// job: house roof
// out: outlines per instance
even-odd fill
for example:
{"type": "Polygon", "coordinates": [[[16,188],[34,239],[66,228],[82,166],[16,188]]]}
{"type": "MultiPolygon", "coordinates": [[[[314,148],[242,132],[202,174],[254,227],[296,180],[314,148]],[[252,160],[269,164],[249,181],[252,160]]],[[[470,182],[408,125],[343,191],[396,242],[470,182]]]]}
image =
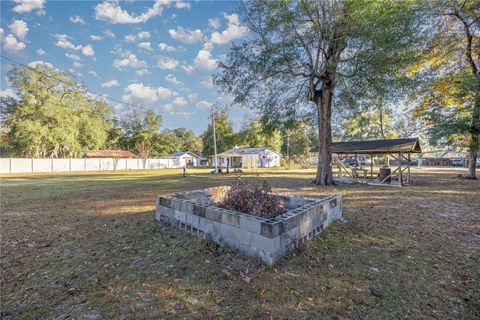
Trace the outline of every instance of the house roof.
{"type": "Polygon", "coordinates": [[[137,157],[134,153],[130,151],[118,150],[97,150],[95,151],[86,151],[84,154],[84,158],[135,158],[137,157]]]}
{"type": "Polygon", "coordinates": [[[267,147],[244,148],[237,147],[230,149],[223,152],[217,155],[233,155],[237,156],[246,155],[253,155],[258,154],[266,150],[270,150],[272,152],[279,154],[279,153],[274,151],[267,147]]]}
{"type": "Polygon", "coordinates": [[[418,138],[404,138],[400,139],[392,139],[376,140],[358,141],[338,142],[332,143],[332,152],[339,154],[350,154],[354,153],[375,154],[379,154],[396,153],[400,152],[405,153],[421,153],[420,143],[418,138]]]}
{"type": "Polygon", "coordinates": [[[170,157],[180,157],[185,155],[189,155],[195,157],[197,157],[198,159],[199,156],[191,152],[187,151],[183,151],[181,152],[175,152],[170,154],[170,157]]]}

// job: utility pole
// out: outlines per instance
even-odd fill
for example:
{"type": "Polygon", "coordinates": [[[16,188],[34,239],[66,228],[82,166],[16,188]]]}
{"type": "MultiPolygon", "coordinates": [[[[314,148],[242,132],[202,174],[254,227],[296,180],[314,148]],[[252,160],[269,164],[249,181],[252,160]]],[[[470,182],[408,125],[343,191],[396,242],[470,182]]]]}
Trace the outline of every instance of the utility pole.
{"type": "Polygon", "coordinates": [[[212,107],[212,120],[213,134],[214,148],[215,166],[215,173],[218,173],[218,165],[217,150],[216,139],[215,122],[214,110],[212,107]]]}

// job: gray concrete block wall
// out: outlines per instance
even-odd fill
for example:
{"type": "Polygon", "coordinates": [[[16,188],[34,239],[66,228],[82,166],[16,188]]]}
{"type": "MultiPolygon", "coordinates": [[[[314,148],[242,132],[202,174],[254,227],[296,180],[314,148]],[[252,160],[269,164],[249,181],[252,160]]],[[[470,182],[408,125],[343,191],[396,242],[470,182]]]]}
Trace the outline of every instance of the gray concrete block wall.
{"type": "Polygon", "coordinates": [[[321,199],[282,196],[287,206],[292,209],[286,213],[275,218],[270,219],[224,209],[217,207],[206,200],[211,198],[212,194],[218,195],[219,191],[225,191],[227,187],[219,187],[174,194],[170,196],[159,196],[157,201],[156,220],[166,222],[172,225],[210,239],[220,245],[225,245],[238,250],[247,255],[259,258],[266,263],[271,265],[278,261],[282,256],[304,242],[316,236],[335,220],[341,218],[342,210],[341,196],[336,195],[321,199]]]}

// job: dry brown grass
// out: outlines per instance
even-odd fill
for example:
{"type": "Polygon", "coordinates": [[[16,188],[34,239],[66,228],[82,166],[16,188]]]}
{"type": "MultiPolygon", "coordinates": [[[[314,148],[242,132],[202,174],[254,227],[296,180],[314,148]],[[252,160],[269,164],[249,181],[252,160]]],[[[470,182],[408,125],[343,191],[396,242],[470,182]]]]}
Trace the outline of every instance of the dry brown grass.
{"type": "Polygon", "coordinates": [[[1,192],[1,319],[58,318],[92,319],[173,318],[283,318],[412,319],[472,319],[480,317],[480,182],[454,179],[460,172],[453,169],[419,169],[414,172],[413,185],[404,189],[342,184],[329,189],[312,186],[313,170],[261,171],[260,176],[268,178],[277,192],[318,197],[340,192],[344,198],[344,221],[330,226],[324,233],[271,268],[228,249],[223,249],[153,221],[156,194],[227,184],[233,177],[211,175],[198,170],[193,177],[183,179],[179,170],[101,174],[16,176],[3,178],[1,192]]]}

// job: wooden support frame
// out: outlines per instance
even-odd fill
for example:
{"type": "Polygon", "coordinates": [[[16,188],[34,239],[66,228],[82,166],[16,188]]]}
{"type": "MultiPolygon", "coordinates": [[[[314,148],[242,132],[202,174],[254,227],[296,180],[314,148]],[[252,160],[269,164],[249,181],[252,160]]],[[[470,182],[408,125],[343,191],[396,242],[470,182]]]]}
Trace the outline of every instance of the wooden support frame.
{"type": "MultiPolygon", "coordinates": [[[[363,177],[358,177],[356,174],[357,165],[352,169],[345,167],[342,161],[347,157],[338,155],[339,163],[337,164],[339,169],[338,178],[342,178],[342,172],[346,173],[351,182],[359,182],[374,185],[397,186],[402,187],[411,183],[411,156],[410,152],[399,152],[395,154],[387,152],[383,154],[390,156],[397,161],[396,168],[385,178],[378,182],[373,182],[373,162],[374,154],[370,153],[370,181],[368,181],[368,173],[364,173],[363,177]],[[398,181],[395,183],[389,183],[385,182],[390,179],[398,181]],[[406,164],[401,163],[406,159],[406,164]]],[[[358,163],[358,153],[353,153],[356,163],[358,163]]]]}

